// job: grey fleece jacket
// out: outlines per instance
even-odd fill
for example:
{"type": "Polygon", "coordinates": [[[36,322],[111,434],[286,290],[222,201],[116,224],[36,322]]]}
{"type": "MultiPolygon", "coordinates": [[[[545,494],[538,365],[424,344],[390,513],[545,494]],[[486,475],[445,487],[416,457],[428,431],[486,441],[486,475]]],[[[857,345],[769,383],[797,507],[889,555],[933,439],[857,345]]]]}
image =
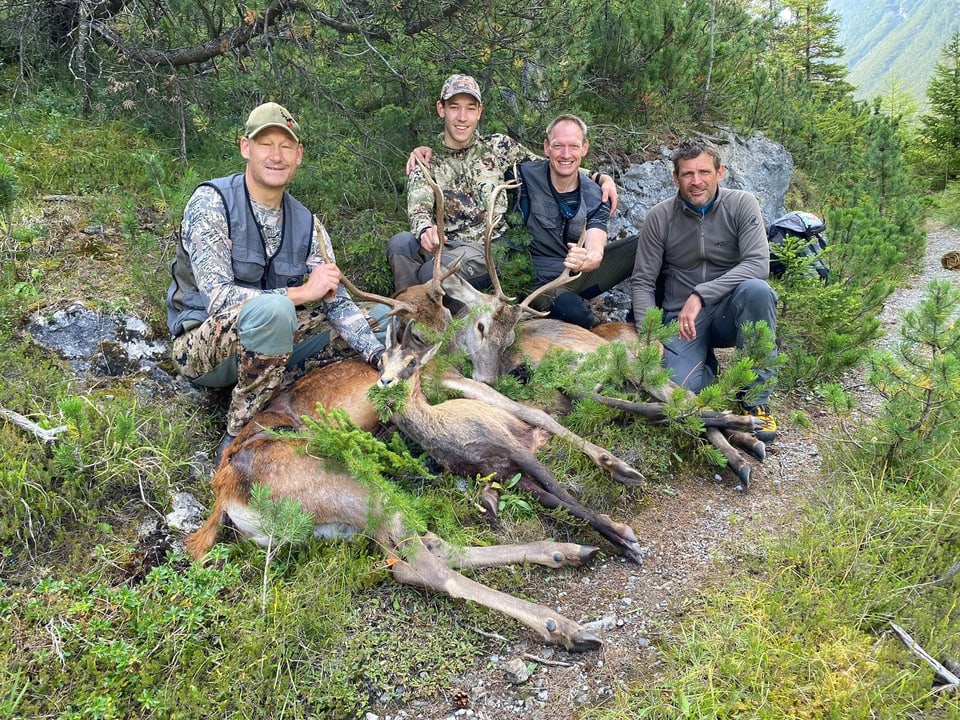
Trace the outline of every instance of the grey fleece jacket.
{"type": "Polygon", "coordinates": [[[700,296],[705,307],[723,299],[743,281],[750,278],[767,279],[769,272],[769,251],[765,225],[758,201],[748,192],[720,187],[715,201],[703,216],[683,202],[679,194],[654,206],[646,217],[639,240],[631,282],[633,306],[638,326],[642,323],[647,310],[655,305],[655,288],[661,271],[664,276],[664,295],[662,307],[666,315],[678,313],[689,296],[694,292],[700,296]]]}

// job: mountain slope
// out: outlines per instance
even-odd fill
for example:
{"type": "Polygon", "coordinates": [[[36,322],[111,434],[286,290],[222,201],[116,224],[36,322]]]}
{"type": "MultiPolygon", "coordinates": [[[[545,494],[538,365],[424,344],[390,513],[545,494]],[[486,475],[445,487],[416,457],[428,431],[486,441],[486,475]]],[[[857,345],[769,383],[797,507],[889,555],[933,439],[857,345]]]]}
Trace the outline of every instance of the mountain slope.
{"type": "Polygon", "coordinates": [[[960,27],[960,0],[830,0],[829,7],[840,15],[838,39],[844,46],[849,70],[848,80],[858,88],[857,97],[867,98],[886,94],[894,84],[926,104],[925,91],[936,64],[940,59],[943,46],[960,27]]]}

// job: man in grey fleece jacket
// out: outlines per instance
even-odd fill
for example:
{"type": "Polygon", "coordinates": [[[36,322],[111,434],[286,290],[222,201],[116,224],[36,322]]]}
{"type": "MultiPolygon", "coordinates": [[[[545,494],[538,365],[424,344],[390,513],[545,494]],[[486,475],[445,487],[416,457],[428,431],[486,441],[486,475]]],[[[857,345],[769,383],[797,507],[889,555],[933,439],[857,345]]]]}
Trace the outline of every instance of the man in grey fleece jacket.
{"type": "MultiPolygon", "coordinates": [[[[631,282],[634,313],[639,327],[648,309],[657,305],[658,277],[663,283],[661,303],[665,324],[677,319],[680,331],[663,346],[663,361],[675,381],[696,392],[713,382],[716,370],[715,347],[743,346],[742,324],[763,320],[775,334],[777,295],[766,281],[769,273],[769,250],[764,220],[757,199],[749,192],[718,187],[725,171],[717,146],[702,138],[682,140],[672,154],[677,195],[656,205],[647,215],[639,240],[631,282]]],[[[752,404],[741,407],[742,412],[759,417],[763,425],[756,436],[768,442],[776,437],[776,424],[767,404],[776,377],[775,350],[757,373],[759,392],[746,395],[752,404]]]]}

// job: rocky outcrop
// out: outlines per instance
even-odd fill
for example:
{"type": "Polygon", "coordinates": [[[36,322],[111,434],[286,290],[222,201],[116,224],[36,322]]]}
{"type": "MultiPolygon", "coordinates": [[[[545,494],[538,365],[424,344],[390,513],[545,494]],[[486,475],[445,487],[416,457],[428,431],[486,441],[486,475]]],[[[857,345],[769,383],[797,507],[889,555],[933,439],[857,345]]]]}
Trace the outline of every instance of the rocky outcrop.
{"type": "MultiPolygon", "coordinates": [[[[793,159],[785,147],[766,138],[761,132],[749,138],[730,132],[713,137],[719,148],[727,171],[721,185],[729,188],[747,190],[758,198],[767,226],[785,213],[784,201],[793,170],[793,159]]],[[[609,230],[610,238],[628,237],[639,233],[648,211],[657,203],[676,194],[670,148],[663,145],[660,149],[660,158],[639,164],[633,164],[616,174],[621,196],[617,212],[611,220],[609,230]]]]}

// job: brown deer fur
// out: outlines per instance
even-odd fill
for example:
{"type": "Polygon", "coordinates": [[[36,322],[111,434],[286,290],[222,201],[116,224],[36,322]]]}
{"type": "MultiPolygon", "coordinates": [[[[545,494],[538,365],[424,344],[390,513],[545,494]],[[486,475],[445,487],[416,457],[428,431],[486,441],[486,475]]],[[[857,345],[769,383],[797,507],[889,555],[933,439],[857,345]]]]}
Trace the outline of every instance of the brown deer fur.
{"type": "Polygon", "coordinates": [[[644,552],[631,528],[604,515],[586,509],[560,484],[534,454],[552,435],[543,425],[526,422],[505,397],[500,405],[464,398],[456,398],[430,406],[419,385],[423,366],[439,348],[439,342],[428,348],[421,347],[411,336],[409,324],[399,339],[396,323],[388,330],[387,350],[384,354],[380,385],[387,386],[406,379],[413,385],[404,404],[395,410],[392,419],[402,432],[450,471],[469,476],[495,473],[502,482],[519,472],[528,482],[525,486],[547,507],[562,507],[575,516],[584,519],[629,558],[641,563],[644,552]]]}
{"type": "MultiPolygon", "coordinates": [[[[248,506],[254,483],[269,486],[273,495],[294,498],[315,517],[315,535],[322,538],[362,533],[373,539],[389,559],[392,576],[398,581],[473,601],[507,615],[536,631],[545,641],[576,651],[594,650],[602,644],[597,635],[548,608],[514,597],[467,578],[449,567],[476,568],[527,562],[555,568],[580,565],[594,557],[597,548],[569,543],[543,542],[475,548],[451,548],[435,535],[419,536],[407,529],[400,514],[383,517],[380,500],[348,473],[329,468],[322,458],[311,457],[303,451],[303,441],[277,438],[266,430],[302,427],[302,421],[290,414],[293,407],[303,408],[319,397],[329,397],[331,387],[352,400],[371,385],[370,368],[360,360],[349,360],[315,370],[294,386],[287,395],[252,419],[225,453],[212,481],[215,503],[206,524],[186,538],[187,551],[199,560],[214,545],[220,525],[229,520],[242,534],[261,544],[268,542],[256,513],[248,506]],[[379,519],[371,526],[371,517],[379,519]]],[[[365,422],[368,408],[351,400],[346,409],[352,414],[359,411],[356,420],[365,422]]],[[[336,401],[326,407],[338,407],[336,401]]]]}

